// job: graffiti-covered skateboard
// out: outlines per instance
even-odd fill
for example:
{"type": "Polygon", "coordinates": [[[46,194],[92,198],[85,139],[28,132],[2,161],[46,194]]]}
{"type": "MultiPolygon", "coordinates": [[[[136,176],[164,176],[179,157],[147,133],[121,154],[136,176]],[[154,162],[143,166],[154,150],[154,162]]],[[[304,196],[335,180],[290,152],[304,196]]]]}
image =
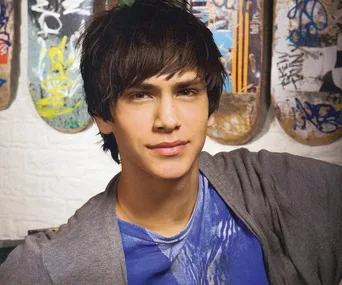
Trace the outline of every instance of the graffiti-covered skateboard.
{"type": "Polygon", "coordinates": [[[6,109],[10,103],[11,93],[11,66],[13,50],[12,48],[14,37],[14,0],[0,0],[0,110],[6,109]]]}
{"type": "Polygon", "coordinates": [[[263,101],[261,98],[264,92],[261,88],[263,81],[263,38],[262,34],[263,30],[263,0],[241,0],[232,1],[226,0],[222,1],[212,0],[192,0],[191,3],[193,13],[202,20],[213,33],[214,39],[220,50],[223,62],[229,77],[222,95],[219,109],[214,113],[215,121],[214,126],[208,129],[208,136],[217,141],[224,144],[242,144],[251,139],[257,127],[262,111],[261,105],[263,101]]]}
{"type": "Polygon", "coordinates": [[[278,119],[285,132],[300,143],[311,145],[319,145],[328,144],[338,139],[342,134],[342,1],[338,0],[277,0],[274,4],[274,17],[275,21],[273,43],[272,70],[272,102],[277,112],[278,119]]]}
{"type": "Polygon", "coordinates": [[[36,109],[41,117],[52,127],[60,132],[73,133],[78,132],[86,128],[91,122],[83,96],[83,85],[81,75],[79,69],[79,55],[76,49],[76,44],[84,27],[85,22],[93,13],[93,0],[50,0],[46,1],[36,0],[28,0],[29,54],[28,69],[29,85],[30,93],[33,99],[36,109]]]}

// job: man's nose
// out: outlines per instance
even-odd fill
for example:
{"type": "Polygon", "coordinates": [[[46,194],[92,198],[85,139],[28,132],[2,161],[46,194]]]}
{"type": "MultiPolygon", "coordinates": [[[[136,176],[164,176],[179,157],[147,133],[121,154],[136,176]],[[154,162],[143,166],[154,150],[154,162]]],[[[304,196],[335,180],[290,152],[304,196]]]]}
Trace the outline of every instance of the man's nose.
{"type": "Polygon", "coordinates": [[[155,114],[154,129],[156,131],[169,133],[180,128],[180,120],[177,113],[177,105],[175,101],[175,99],[170,96],[164,97],[165,98],[161,98],[156,106],[155,114]]]}

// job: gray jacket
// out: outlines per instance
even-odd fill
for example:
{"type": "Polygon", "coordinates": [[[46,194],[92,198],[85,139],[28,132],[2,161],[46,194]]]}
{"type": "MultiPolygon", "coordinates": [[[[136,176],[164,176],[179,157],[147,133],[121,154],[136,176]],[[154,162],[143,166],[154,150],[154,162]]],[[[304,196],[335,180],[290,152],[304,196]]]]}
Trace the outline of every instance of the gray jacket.
{"type": "MultiPolygon", "coordinates": [[[[205,152],[200,155],[200,168],[227,204],[251,230],[255,233],[262,245],[266,270],[271,284],[314,284],[338,285],[342,277],[342,167],[311,159],[284,154],[276,154],[265,151],[251,153],[247,150],[241,149],[227,153],[222,153],[212,156],[205,152]]],[[[40,234],[36,237],[30,236],[26,238],[25,244],[17,247],[0,268],[0,285],[26,284],[61,284],[65,285],[86,284],[127,284],[124,256],[115,210],[115,176],[109,184],[105,192],[98,194],[81,207],[57,233],[40,234]]]]}

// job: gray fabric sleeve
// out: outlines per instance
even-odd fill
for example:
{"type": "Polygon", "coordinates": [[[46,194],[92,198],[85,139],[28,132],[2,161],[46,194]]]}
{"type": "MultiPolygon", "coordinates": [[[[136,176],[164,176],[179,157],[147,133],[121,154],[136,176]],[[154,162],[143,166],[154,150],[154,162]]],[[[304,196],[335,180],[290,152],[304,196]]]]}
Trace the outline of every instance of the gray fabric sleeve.
{"type": "Polygon", "coordinates": [[[20,245],[13,250],[10,254],[6,260],[0,267],[0,284],[3,285],[32,285],[37,285],[42,284],[47,285],[52,283],[48,273],[43,263],[41,252],[41,248],[42,242],[47,239],[45,235],[41,233],[37,236],[31,236],[27,237],[24,244],[20,245]]]}
{"type": "Polygon", "coordinates": [[[284,194],[294,208],[298,210],[325,241],[333,245],[338,267],[336,270],[337,285],[342,276],[342,167],[340,166],[313,159],[286,154],[273,154],[266,151],[261,151],[258,155],[258,159],[262,166],[268,173],[278,187],[284,194]]]}
{"type": "Polygon", "coordinates": [[[342,250],[342,166],[337,165],[313,159],[287,154],[277,154],[266,151],[261,151],[258,155],[262,165],[280,188],[296,207],[309,218],[311,223],[317,226],[317,230],[327,237],[331,239],[340,250],[342,250]]]}

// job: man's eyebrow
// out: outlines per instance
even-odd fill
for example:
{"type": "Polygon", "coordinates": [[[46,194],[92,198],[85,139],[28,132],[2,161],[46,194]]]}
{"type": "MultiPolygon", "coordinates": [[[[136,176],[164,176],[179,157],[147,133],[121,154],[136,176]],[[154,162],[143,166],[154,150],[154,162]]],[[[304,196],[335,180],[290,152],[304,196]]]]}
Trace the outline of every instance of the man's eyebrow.
{"type": "Polygon", "coordinates": [[[179,89],[186,88],[192,85],[204,84],[204,81],[200,78],[197,77],[197,78],[189,80],[183,82],[179,82],[174,85],[175,90],[176,89],[179,89]]]}
{"type": "MultiPolygon", "coordinates": [[[[200,78],[197,77],[197,78],[179,82],[175,83],[172,87],[174,89],[179,89],[186,88],[192,85],[204,84],[204,81],[200,78]]],[[[154,89],[159,89],[159,86],[151,83],[146,83],[142,82],[142,83],[135,85],[129,88],[130,89],[138,89],[144,91],[154,89]]]]}

